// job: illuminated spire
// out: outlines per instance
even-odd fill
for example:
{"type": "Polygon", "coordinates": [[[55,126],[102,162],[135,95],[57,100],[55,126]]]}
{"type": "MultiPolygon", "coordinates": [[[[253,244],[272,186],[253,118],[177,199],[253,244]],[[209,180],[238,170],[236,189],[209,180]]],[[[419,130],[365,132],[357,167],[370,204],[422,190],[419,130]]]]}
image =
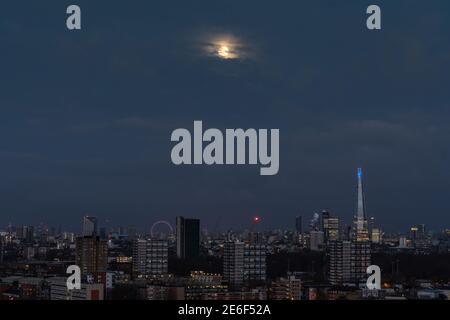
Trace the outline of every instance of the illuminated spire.
{"type": "Polygon", "coordinates": [[[358,167],[358,174],[357,172],[358,180],[358,191],[357,214],[357,218],[360,219],[366,219],[366,214],[364,196],[363,190],[362,175],[362,169],[358,167]]]}
{"type": "Polygon", "coordinates": [[[363,177],[362,169],[358,167],[357,174],[357,210],[355,222],[356,226],[356,241],[369,241],[368,227],[368,223],[366,214],[364,194],[363,187],[362,177],[363,177]]]}

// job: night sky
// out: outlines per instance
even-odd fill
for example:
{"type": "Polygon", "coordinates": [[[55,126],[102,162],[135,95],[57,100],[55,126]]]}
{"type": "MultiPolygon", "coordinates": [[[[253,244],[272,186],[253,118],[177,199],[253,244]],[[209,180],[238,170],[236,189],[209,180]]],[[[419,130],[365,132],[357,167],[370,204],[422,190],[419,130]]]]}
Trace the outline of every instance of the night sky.
{"type": "Polygon", "coordinates": [[[450,227],[450,4],[449,0],[333,1],[194,0],[72,1],[51,0],[39,1],[3,0],[0,10],[0,226],[43,223],[78,230],[84,214],[99,216],[100,224],[112,226],[134,224],[147,231],[153,222],[162,219],[174,222],[176,215],[200,218],[205,229],[249,228],[254,213],[263,216],[262,228],[294,228],[294,217],[300,214],[308,221],[315,211],[328,209],[349,223],[356,211],[356,167],[363,168],[368,213],[387,231],[404,231],[413,224],[424,223],[434,230],[450,227]],[[172,131],[178,128],[192,129],[194,120],[202,120],[207,128],[280,128],[280,173],[275,176],[259,176],[259,166],[174,166],[170,159],[172,131]],[[207,51],[208,40],[220,36],[231,37],[239,42],[240,59],[221,59],[207,51]],[[82,8],[82,31],[71,32],[66,29],[66,6],[77,3],[82,8]],[[366,27],[366,7],[376,3],[382,7],[382,31],[369,31],[366,27]]]}

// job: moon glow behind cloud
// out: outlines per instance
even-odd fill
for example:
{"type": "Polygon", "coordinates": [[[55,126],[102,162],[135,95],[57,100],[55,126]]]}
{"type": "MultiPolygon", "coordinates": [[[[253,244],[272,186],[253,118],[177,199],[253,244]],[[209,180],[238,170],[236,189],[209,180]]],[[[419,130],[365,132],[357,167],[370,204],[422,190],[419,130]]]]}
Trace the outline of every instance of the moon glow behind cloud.
{"type": "Polygon", "coordinates": [[[231,34],[208,34],[202,38],[202,50],[207,56],[222,59],[222,60],[245,59],[250,57],[250,50],[249,45],[244,42],[243,39],[231,34]]]}

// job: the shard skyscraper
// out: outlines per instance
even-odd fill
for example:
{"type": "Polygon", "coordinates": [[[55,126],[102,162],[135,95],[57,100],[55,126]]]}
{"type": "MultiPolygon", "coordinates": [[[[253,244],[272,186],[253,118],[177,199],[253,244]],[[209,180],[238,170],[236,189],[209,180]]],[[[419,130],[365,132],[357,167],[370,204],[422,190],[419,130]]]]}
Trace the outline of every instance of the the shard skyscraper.
{"type": "Polygon", "coordinates": [[[365,200],[363,186],[363,173],[361,168],[358,168],[357,175],[357,205],[356,214],[354,222],[354,230],[352,242],[352,269],[353,277],[356,283],[365,282],[367,278],[366,270],[371,263],[371,245],[369,237],[368,222],[365,204],[365,200]]]}
{"type": "Polygon", "coordinates": [[[363,188],[363,178],[362,169],[358,167],[357,176],[357,213],[355,219],[355,237],[357,241],[369,241],[369,237],[368,222],[365,205],[364,193],[363,188]]]}

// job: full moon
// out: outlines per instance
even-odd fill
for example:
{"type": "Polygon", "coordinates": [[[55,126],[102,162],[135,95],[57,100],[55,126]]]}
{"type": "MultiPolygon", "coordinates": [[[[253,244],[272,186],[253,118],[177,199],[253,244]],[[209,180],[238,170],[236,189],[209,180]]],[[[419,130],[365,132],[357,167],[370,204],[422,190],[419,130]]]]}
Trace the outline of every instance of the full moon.
{"type": "Polygon", "coordinates": [[[217,52],[217,53],[220,57],[224,59],[228,59],[230,55],[230,51],[228,46],[224,45],[223,45],[221,46],[220,46],[217,52]]]}
{"type": "Polygon", "coordinates": [[[218,58],[223,59],[237,59],[241,57],[239,50],[239,46],[238,43],[231,41],[231,39],[227,39],[225,40],[221,39],[214,43],[213,44],[214,49],[214,53],[218,58]]]}
{"type": "Polygon", "coordinates": [[[205,36],[202,41],[203,42],[202,46],[205,53],[209,56],[217,58],[221,60],[240,60],[244,59],[249,58],[249,46],[242,38],[232,34],[209,34],[205,36]]]}

